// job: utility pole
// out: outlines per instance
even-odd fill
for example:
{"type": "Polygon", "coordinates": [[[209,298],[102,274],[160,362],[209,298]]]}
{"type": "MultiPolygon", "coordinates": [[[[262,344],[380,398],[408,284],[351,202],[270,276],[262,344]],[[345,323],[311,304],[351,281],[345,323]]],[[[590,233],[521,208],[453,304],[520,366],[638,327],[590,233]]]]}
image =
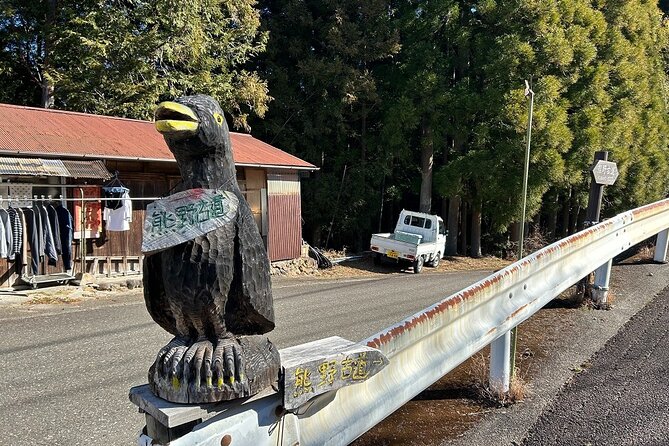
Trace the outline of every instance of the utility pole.
{"type": "MultiPolygon", "coordinates": [[[[534,93],[529,82],[525,79],[525,96],[528,97],[529,105],[528,121],[526,139],[525,161],[524,164],[522,208],[520,226],[518,252],[518,260],[523,259],[523,250],[526,212],[527,194],[531,140],[533,113],[534,93]]],[[[515,362],[517,343],[517,326],[511,330],[510,366],[510,376],[512,379],[515,375],[515,362]]]]}

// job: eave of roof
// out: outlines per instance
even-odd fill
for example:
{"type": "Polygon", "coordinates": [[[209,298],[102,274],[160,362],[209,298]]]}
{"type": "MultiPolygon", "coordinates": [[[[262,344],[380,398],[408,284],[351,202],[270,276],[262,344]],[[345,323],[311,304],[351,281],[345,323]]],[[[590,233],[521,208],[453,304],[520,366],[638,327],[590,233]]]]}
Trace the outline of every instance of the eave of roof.
{"type": "MultiPolygon", "coordinates": [[[[99,159],[174,162],[173,157],[161,135],[156,131],[153,122],[75,112],[36,108],[5,104],[0,104],[0,154],[81,159],[95,158],[99,159]]],[[[303,170],[319,170],[316,166],[253,137],[246,134],[231,132],[235,163],[240,166],[254,166],[268,168],[303,170]]]]}

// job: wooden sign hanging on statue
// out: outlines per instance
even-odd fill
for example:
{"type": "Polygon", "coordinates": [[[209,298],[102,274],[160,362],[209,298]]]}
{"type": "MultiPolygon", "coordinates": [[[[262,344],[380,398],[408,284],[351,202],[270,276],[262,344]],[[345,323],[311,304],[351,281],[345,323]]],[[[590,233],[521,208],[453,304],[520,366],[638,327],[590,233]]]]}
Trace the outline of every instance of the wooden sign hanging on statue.
{"type": "Polygon", "coordinates": [[[152,203],[148,205],[145,215],[142,244],[142,253],[149,253],[158,252],[194,239],[222,226],[232,221],[236,216],[239,203],[238,199],[232,192],[219,190],[198,188],[183,191],[152,203]]]}

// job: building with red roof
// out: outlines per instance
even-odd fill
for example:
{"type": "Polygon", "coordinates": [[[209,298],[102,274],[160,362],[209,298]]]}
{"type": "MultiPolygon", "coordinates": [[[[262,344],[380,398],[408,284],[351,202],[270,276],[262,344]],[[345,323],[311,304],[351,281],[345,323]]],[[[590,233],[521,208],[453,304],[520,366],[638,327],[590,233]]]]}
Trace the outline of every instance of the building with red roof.
{"type": "MultiPolygon", "coordinates": [[[[81,261],[83,251],[86,265],[78,267],[94,273],[111,274],[118,272],[125,273],[139,266],[142,254],[140,249],[145,210],[148,199],[167,195],[181,181],[176,163],[161,134],[156,131],[154,122],[65,111],[0,104],[0,199],[20,200],[20,204],[27,205],[26,198],[65,198],[71,200],[78,195],[78,186],[87,186],[84,195],[94,197],[116,171],[119,182],[129,188],[133,203],[133,216],[130,230],[123,232],[105,231],[105,225],[95,217],[102,203],[87,203],[86,216],[94,209],[92,218],[83,221],[83,235],[80,222],[75,222],[76,237],[85,236],[84,250],[75,242],[75,256],[81,261]],[[12,191],[23,191],[23,196],[10,196],[12,191]]],[[[300,175],[317,170],[316,166],[247,134],[230,132],[239,185],[252,209],[272,261],[297,258],[301,252],[300,175]]],[[[62,271],[62,266],[51,267],[44,265],[40,271],[44,276],[62,271]]],[[[66,201],[74,216],[82,214],[79,203],[66,201]]],[[[16,268],[9,261],[6,266],[7,272],[16,268]]]]}

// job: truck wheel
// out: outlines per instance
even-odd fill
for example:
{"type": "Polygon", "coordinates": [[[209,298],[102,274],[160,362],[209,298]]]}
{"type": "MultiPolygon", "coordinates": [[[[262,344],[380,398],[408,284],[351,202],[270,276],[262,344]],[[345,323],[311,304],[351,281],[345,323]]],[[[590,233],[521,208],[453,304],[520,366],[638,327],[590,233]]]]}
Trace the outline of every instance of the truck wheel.
{"type": "Polygon", "coordinates": [[[413,263],[413,271],[415,274],[419,274],[422,270],[424,262],[424,260],[423,256],[418,256],[414,262],[413,263]]]}
{"type": "Polygon", "coordinates": [[[430,266],[434,267],[434,268],[438,267],[439,264],[441,259],[441,254],[442,253],[438,252],[431,262],[430,266]]]}
{"type": "Polygon", "coordinates": [[[382,261],[381,259],[382,255],[378,253],[377,252],[374,256],[373,261],[376,266],[381,265],[382,261]]]}

